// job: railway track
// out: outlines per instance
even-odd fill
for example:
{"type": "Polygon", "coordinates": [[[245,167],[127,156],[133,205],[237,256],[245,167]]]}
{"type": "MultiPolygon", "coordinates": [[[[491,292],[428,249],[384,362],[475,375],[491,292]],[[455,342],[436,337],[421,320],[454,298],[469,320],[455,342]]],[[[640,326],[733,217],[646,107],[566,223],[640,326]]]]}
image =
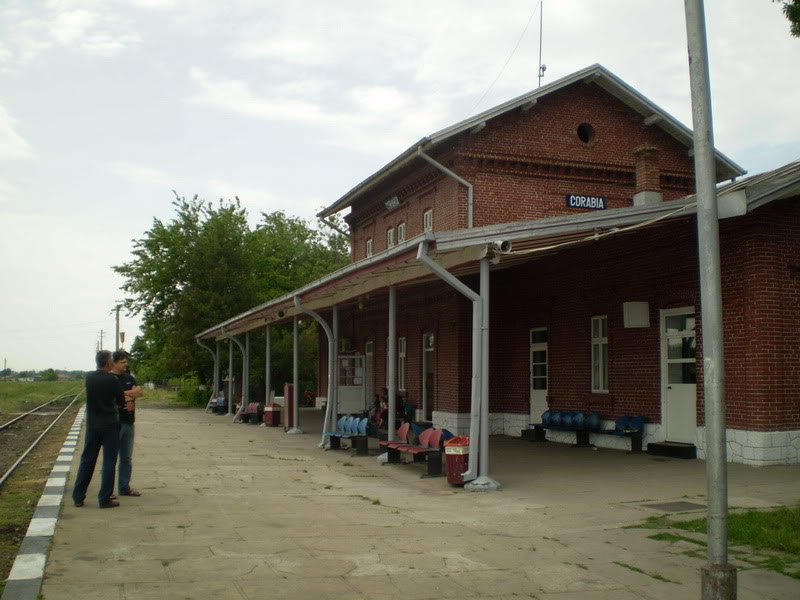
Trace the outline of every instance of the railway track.
{"type": "Polygon", "coordinates": [[[83,394],[85,390],[75,393],[79,386],[5,423],[0,426],[0,469],[3,473],[0,477],[0,488],[16,469],[63,416],[68,413],[83,394]],[[56,414],[48,412],[38,412],[47,406],[56,407],[61,410],[61,405],[55,405],[60,399],[70,403],[56,414]],[[37,417],[32,420],[28,417],[37,417]]]}

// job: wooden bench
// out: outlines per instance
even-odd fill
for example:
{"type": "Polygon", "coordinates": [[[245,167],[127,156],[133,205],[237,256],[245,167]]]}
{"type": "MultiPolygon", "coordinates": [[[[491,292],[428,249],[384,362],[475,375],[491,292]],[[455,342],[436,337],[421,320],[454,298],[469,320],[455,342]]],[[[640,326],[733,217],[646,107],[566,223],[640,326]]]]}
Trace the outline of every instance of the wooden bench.
{"type": "Polygon", "coordinates": [[[250,402],[247,406],[241,418],[244,423],[249,423],[258,424],[262,421],[263,407],[260,403],[256,402],[250,402]]]}

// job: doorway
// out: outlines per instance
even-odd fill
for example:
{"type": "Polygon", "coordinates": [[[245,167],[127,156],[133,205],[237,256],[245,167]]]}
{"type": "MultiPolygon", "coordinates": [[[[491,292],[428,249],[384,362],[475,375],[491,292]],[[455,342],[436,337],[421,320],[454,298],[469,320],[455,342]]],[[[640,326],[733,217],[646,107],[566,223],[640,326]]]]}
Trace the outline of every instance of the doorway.
{"type": "Polygon", "coordinates": [[[424,333],[422,338],[422,417],[424,421],[432,422],[432,416],[434,400],[434,376],[435,364],[434,351],[435,349],[433,333],[424,333]]]}
{"type": "Polygon", "coordinates": [[[374,400],[374,341],[366,341],[364,345],[365,359],[365,373],[364,377],[366,402],[368,409],[372,407],[374,400]]]}
{"type": "Polygon", "coordinates": [[[661,310],[662,415],[666,440],[670,441],[694,444],[697,424],[696,417],[697,404],[696,385],[696,345],[695,316],[694,307],[661,310]]]}
{"type": "Polygon", "coordinates": [[[546,327],[539,327],[530,329],[529,335],[530,347],[529,360],[530,368],[529,372],[530,378],[530,423],[540,423],[542,414],[548,409],[547,401],[548,385],[548,331],[546,327]]]}

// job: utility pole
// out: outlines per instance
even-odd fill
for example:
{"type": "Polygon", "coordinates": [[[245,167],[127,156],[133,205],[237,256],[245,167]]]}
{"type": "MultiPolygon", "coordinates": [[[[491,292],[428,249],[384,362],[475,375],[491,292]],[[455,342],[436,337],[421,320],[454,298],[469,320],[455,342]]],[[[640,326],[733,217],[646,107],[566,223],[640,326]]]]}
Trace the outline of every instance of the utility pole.
{"type": "Polygon", "coordinates": [[[116,313],[115,320],[116,320],[115,333],[115,341],[114,350],[120,350],[120,310],[122,307],[122,305],[118,303],[111,311],[116,313]]]}
{"type": "Polygon", "coordinates": [[[101,329],[99,332],[100,339],[99,340],[99,344],[98,351],[103,349],[104,336],[105,332],[101,329]]]}
{"type": "Polygon", "coordinates": [[[694,153],[697,206],[697,219],[703,348],[707,499],[707,564],[701,568],[702,600],[735,600],[737,593],[737,569],[728,562],[728,500],[726,442],[726,413],[719,234],[713,128],[707,43],[703,0],[685,0],[685,6],[694,133],[694,153]]]}

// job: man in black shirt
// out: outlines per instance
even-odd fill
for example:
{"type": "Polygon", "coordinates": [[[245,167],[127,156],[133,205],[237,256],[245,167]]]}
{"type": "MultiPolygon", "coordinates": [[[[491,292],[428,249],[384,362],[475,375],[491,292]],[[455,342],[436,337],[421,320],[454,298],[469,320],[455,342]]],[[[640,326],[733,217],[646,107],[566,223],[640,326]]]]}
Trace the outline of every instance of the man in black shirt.
{"type": "Polygon", "coordinates": [[[143,394],[135,379],[128,370],[128,364],[129,354],[123,350],[116,350],[112,356],[114,364],[112,372],[118,379],[123,389],[125,397],[125,406],[119,409],[120,429],[118,490],[120,495],[137,497],[141,495],[137,490],[129,488],[132,471],[132,459],[134,439],[135,405],[135,399],[143,394]]]}
{"type": "Polygon", "coordinates": [[[87,489],[92,478],[100,448],[103,447],[103,460],[101,484],[98,498],[100,508],[110,508],[119,506],[119,502],[112,500],[120,431],[118,409],[126,403],[121,385],[115,376],[110,373],[113,366],[111,351],[101,350],[96,355],[97,370],[86,377],[86,406],[87,426],[85,436],[85,444],[72,495],[75,506],[83,506],[87,489]]]}

